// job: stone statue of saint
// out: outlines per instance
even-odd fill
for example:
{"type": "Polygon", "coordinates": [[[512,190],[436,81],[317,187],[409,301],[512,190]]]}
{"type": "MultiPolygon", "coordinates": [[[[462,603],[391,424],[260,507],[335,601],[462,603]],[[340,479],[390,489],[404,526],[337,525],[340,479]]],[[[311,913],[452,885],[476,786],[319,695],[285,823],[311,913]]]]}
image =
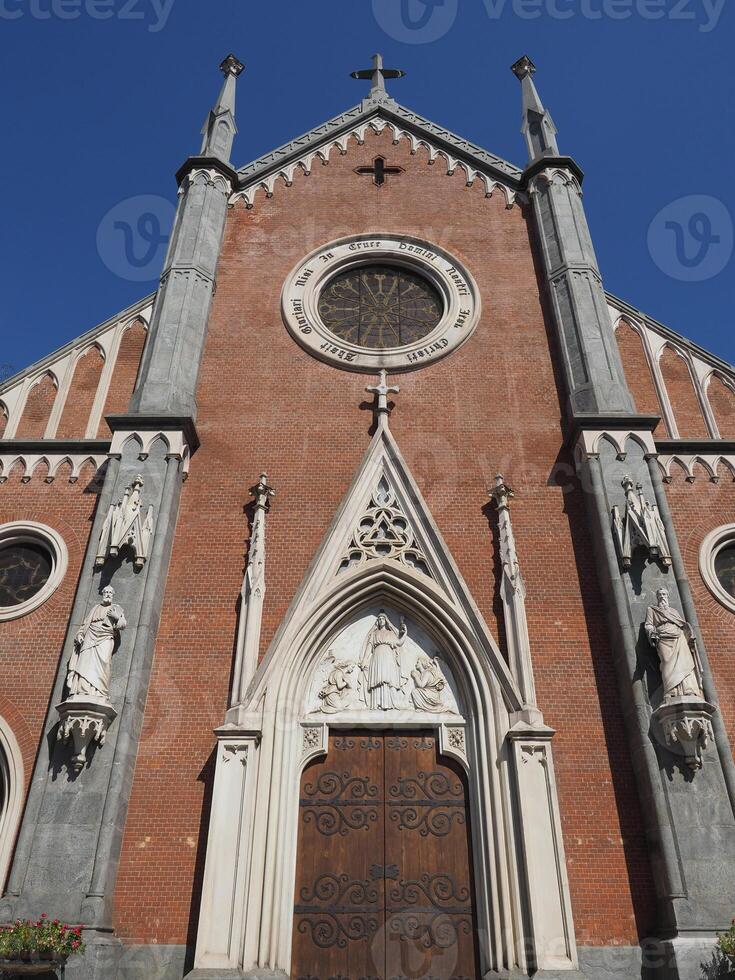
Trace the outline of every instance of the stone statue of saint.
{"type": "Polygon", "coordinates": [[[657,592],[658,605],[648,607],[645,625],[645,630],[652,645],[656,648],[660,661],[664,692],[664,699],[668,701],[682,697],[691,696],[704,699],[700,668],[698,663],[693,630],[680,613],[669,605],[669,590],[661,587],[657,592]]]}
{"type": "Polygon", "coordinates": [[[400,649],[404,642],[407,632],[403,618],[398,632],[385,614],[381,612],[369,632],[364,645],[360,666],[362,671],[366,704],[369,709],[388,710],[401,707],[401,697],[404,680],[402,673],[400,649]]]}
{"type": "Polygon", "coordinates": [[[329,659],[333,663],[324,686],[318,696],[321,702],[321,710],[325,713],[331,714],[345,710],[350,707],[350,702],[353,689],[351,675],[355,668],[355,664],[348,661],[336,661],[330,650],[329,659]]]}
{"type": "Polygon", "coordinates": [[[446,681],[437,658],[433,660],[423,653],[418,657],[414,670],[410,673],[414,684],[414,689],[411,693],[411,697],[416,710],[437,713],[450,710],[445,703],[444,691],[446,687],[446,681]]]}
{"type": "Polygon", "coordinates": [[[87,616],[74,641],[74,651],[69,661],[67,684],[70,697],[82,697],[109,702],[109,694],[112,657],[120,631],[127,626],[123,610],[120,606],[113,603],[114,589],[107,585],[101,592],[101,602],[94,606],[87,616]]]}

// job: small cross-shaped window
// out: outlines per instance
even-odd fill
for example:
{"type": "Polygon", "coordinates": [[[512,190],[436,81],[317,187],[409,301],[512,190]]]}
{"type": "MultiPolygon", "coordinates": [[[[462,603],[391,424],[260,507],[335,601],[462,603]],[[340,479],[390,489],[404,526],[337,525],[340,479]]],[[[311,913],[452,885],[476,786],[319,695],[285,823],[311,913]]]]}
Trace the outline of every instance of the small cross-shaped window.
{"type": "Polygon", "coordinates": [[[380,156],[376,156],[372,167],[359,167],[355,169],[355,173],[362,176],[372,176],[374,184],[379,187],[385,183],[387,176],[396,176],[404,172],[402,168],[395,166],[388,166],[384,158],[380,156]]]}

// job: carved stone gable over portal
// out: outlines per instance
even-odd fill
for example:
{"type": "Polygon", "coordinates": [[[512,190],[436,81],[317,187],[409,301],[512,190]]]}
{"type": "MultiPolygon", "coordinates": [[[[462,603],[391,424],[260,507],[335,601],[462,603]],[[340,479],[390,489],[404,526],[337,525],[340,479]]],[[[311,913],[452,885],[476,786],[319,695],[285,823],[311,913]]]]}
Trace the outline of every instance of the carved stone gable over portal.
{"type": "Polygon", "coordinates": [[[355,527],[350,543],[339,564],[339,572],[349,570],[372,559],[395,559],[429,577],[433,576],[421,546],[416,540],[409,520],[403,510],[394,490],[385,475],[382,475],[363,514],[355,527]]]}

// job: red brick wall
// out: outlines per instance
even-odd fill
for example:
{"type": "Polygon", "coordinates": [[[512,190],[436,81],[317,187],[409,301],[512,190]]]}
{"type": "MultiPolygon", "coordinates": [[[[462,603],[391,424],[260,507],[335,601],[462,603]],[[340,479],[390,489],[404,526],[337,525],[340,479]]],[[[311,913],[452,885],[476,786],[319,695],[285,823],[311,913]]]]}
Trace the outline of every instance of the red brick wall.
{"type": "MultiPolygon", "coordinates": [[[[640,334],[623,319],[616,330],[616,337],[621,355],[629,388],[633,394],[637,411],[644,414],[652,414],[661,416],[662,412],[651,369],[640,334]]],[[[659,422],[656,431],[660,435],[664,427],[663,422],[659,422]]]]}
{"type": "Polygon", "coordinates": [[[38,439],[43,437],[56,397],[57,389],[50,374],[45,374],[42,379],[33,386],[28,394],[19,425],[16,434],[16,438],[38,439]]]}
{"type": "Polygon", "coordinates": [[[96,473],[93,464],[83,467],[77,483],[69,483],[70,466],[61,466],[53,483],[45,483],[48,469],[40,463],[28,483],[21,483],[25,470],[17,464],[0,487],[0,524],[21,520],[37,521],[56,530],[66,543],[69,559],[67,572],[59,587],[45,603],[24,617],[0,624],[0,672],[2,679],[0,698],[0,713],[8,720],[21,746],[27,782],[31,775],[76,591],[80,568],[85,553],[98,495],[90,486],[96,473]]]}
{"type": "Polygon", "coordinates": [[[719,376],[715,374],[711,379],[707,393],[719,430],[721,438],[735,440],[735,392],[723,382],[719,376]]]}
{"type": "Polygon", "coordinates": [[[441,163],[427,167],[426,153],[369,133],[365,146],[334,157],[308,177],[297,171],[292,189],[279,183],[271,200],[260,193],[252,211],[238,205],[229,215],[198,394],[200,446],[184,491],[126,831],[116,898],[116,926],[123,937],[166,943],[194,942],[212,773],[213,728],[222,723],[227,700],[245,549],[247,490],[264,468],[279,492],[268,521],[267,591],[263,622],[263,650],[268,646],[370,442],[371,413],[363,408],[366,377],[336,370],[310,357],[289,337],[279,314],[282,283],[296,262],[319,245],[346,234],[379,231],[412,234],[435,241],[457,255],[476,277],[482,293],[483,318],[472,338],[457,352],[428,368],[402,377],[391,427],[477,603],[497,636],[496,557],[486,492],[498,470],[519,490],[513,514],[528,591],[528,612],[540,704],[554,729],[559,789],[578,939],[584,943],[631,943],[652,927],[652,886],[596,576],[571,461],[561,453],[560,406],[526,219],[520,209],[507,210],[500,192],[488,201],[479,183],[468,189],[461,171],[450,177],[441,163]],[[379,188],[352,171],[380,154],[407,171],[379,188]]]}
{"type": "Polygon", "coordinates": [[[104,363],[100,350],[94,344],[76,363],[71,384],[61,417],[56,436],[58,438],[81,438],[85,436],[91,410],[97,391],[104,363]]]}
{"type": "Polygon", "coordinates": [[[137,320],[124,332],[120,345],[108,392],[98,433],[98,438],[107,438],[111,433],[104,419],[107,414],[125,413],[128,409],[129,403],[137,376],[146,336],[146,331],[141,321],[137,320]]]}
{"type": "Polygon", "coordinates": [[[660,361],[661,369],[671,405],[681,438],[709,438],[709,434],[703,417],[689,368],[684,359],[667,345],[663,351],[660,361]]]}
{"type": "Polygon", "coordinates": [[[719,468],[719,483],[712,482],[706,470],[700,465],[694,466],[695,482],[687,482],[685,472],[679,465],[672,465],[672,481],[667,486],[667,493],[687,573],[691,584],[704,641],[717,687],[720,708],[731,740],[735,739],[735,615],[717,601],[707,587],[699,571],[699,555],[702,542],[709,533],[722,525],[735,522],[735,485],[732,472],[723,465],[719,468]]]}

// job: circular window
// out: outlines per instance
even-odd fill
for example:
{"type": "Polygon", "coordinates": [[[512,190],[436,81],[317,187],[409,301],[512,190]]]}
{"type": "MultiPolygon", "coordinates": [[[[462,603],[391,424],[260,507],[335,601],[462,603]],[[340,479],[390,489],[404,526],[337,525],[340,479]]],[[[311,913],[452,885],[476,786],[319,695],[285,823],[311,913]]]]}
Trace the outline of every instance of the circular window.
{"type": "Polygon", "coordinates": [[[19,605],[33,598],[43,587],[49,579],[53,566],[53,558],[48,549],[38,543],[20,542],[0,548],[0,608],[7,608],[19,605]]]}
{"type": "Polygon", "coordinates": [[[324,324],[335,336],[361,347],[379,350],[397,348],[424,338],[434,330],[441,320],[444,310],[444,302],[438,289],[424,277],[406,268],[376,264],[347,270],[330,279],[319,296],[318,311],[324,324]]]}
{"type": "Polygon", "coordinates": [[[59,585],[65,573],[68,560],[67,550],[62,538],[52,529],[34,522],[15,522],[10,524],[0,525],[0,621],[18,618],[28,613],[46,601],[59,585]]]}
{"type": "Polygon", "coordinates": [[[730,542],[717,551],[714,561],[714,567],[716,576],[721,587],[735,600],[735,542],[730,542]]]}
{"type": "Polygon", "coordinates": [[[294,338],[312,355],[346,370],[373,372],[377,370],[407,371],[437,360],[461,345],[472,334],[480,315],[479,293],[472,277],[456,258],[438,247],[414,238],[393,235],[352,237],[328,244],[299,263],[286,280],[282,294],[282,310],[285,323],[294,338]]]}
{"type": "Polygon", "coordinates": [[[700,572],[708,588],[719,602],[731,611],[735,613],[735,523],[718,528],[704,539],[700,551],[700,572]]]}

